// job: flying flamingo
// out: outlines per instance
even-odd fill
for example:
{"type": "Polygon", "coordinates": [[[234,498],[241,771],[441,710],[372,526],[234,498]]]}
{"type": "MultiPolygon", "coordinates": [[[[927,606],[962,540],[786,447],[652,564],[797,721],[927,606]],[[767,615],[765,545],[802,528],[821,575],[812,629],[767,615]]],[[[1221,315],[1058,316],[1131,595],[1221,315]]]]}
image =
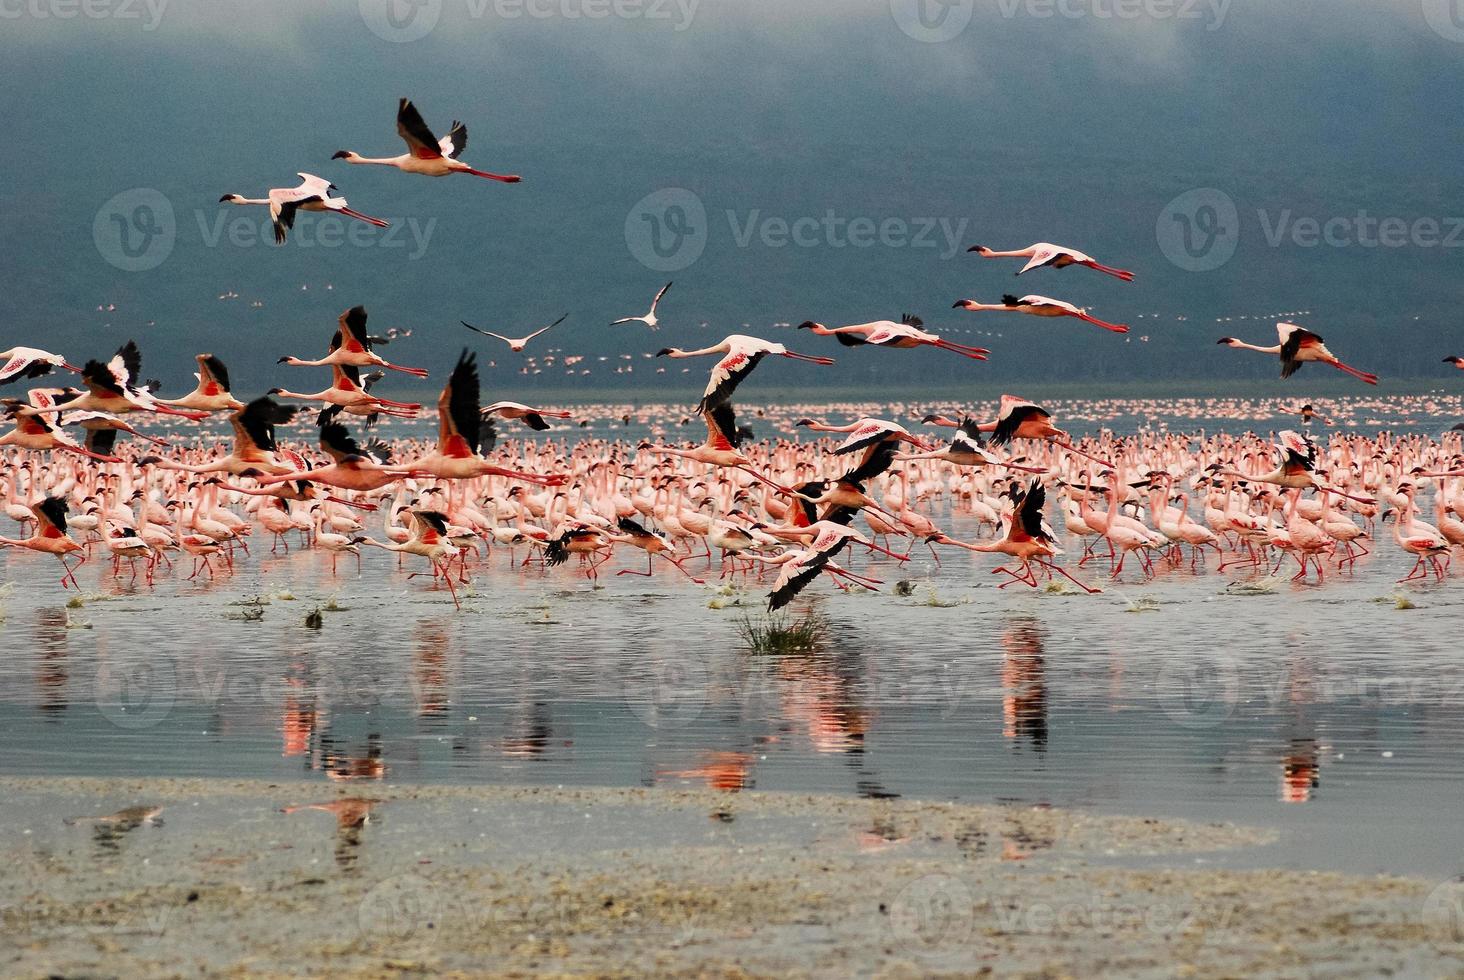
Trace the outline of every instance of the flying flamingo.
{"type": "Polygon", "coordinates": [[[33,348],[23,347],[14,347],[0,354],[0,384],[22,379],[30,380],[45,376],[58,367],[80,374],[83,370],[70,364],[60,355],[33,348]]]}
{"type": "Polygon", "coordinates": [[[1128,333],[1128,325],[1110,323],[1091,316],[1083,309],[1067,302],[1033,294],[1021,297],[1005,294],[1001,304],[988,304],[969,299],[959,300],[952,308],[973,311],[1000,311],[1017,312],[1042,317],[1073,317],[1116,333],[1128,333]]]}
{"type": "Polygon", "coordinates": [[[220,197],[219,202],[245,206],[260,205],[268,207],[274,231],[275,243],[280,246],[286,242],[288,232],[293,226],[296,212],[300,210],[315,212],[335,212],[380,227],[389,227],[388,221],[361,213],[348,207],[346,198],[331,198],[330,192],[338,189],[334,184],[320,177],[301,172],[297,174],[303,182],[297,187],[270,189],[265,199],[251,199],[235,193],[228,193],[220,197]]]}
{"type": "MultiPolygon", "coordinates": [[[[1443,362],[1452,364],[1457,368],[1464,370],[1464,357],[1456,356],[1450,356],[1443,359],[1443,362]]],[[[0,375],[0,380],[3,380],[3,375],[0,375]]]]}
{"type": "Polygon", "coordinates": [[[763,358],[769,354],[828,366],[835,363],[832,358],[808,355],[789,351],[784,345],[749,336],[733,334],[726,337],[718,344],[697,350],[688,351],[677,348],[662,348],[656,357],[666,356],[677,359],[717,354],[724,355],[712,369],[709,382],[695,411],[701,412],[707,408],[727,401],[741,382],[746,378],[763,358]]]}
{"type": "Polygon", "coordinates": [[[165,440],[140,432],[122,419],[107,413],[91,411],[76,411],[60,416],[59,421],[62,426],[78,425],[86,432],[85,447],[89,452],[112,457],[118,433],[125,433],[158,445],[167,446],[165,440]]]}
{"type": "Polygon", "coordinates": [[[0,446],[16,446],[24,449],[65,451],[103,462],[116,463],[122,461],[115,456],[100,454],[80,445],[70,436],[42,416],[36,408],[8,399],[4,415],[14,422],[14,428],[0,437],[0,446]]]}
{"type": "MultiPolygon", "coordinates": [[[[1049,441],[1054,445],[1110,468],[1112,463],[1098,458],[1077,448],[1068,441],[1068,434],[1052,424],[1052,416],[1048,411],[1035,404],[1015,396],[1003,394],[1000,400],[998,417],[995,421],[977,424],[978,431],[990,433],[990,444],[994,446],[1006,445],[1014,439],[1021,438],[1049,441]]],[[[937,424],[943,424],[940,420],[927,418],[937,424]]]]}
{"type": "Polygon", "coordinates": [[[338,319],[338,326],[331,339],[326,357],[318,360],[305,360],[292,356],[281,357],[277,362],[294,366],[329,366],[342,365],[354,367],[380,367],[422,378],[428,377],[426,369],[405,367],[387,362],[372,350],[374,342],[388,342],[383,338],[370,337],[366,331],[368,315],[365,307],[358,305],[343,312],[338,319]]]}
{"type": "Polygon", "coordinates": [[[598,580],[598,568],[610,560],[613,554],[613,545],[600,528],[589,524],[578,523],[564,529],[560,535],[549,539],[546,543],[544,554],[545,565],[556,566],[563,564],[571,554],[580,554],[582,561],[588,557],[588,564],[584,566],[586,579],[598,580]],[[598,561],[593,557],[603,551],[603,556],[598,561]]]}
{"type": "Polygon", "coordinates": [[[1000,553],[1020,561],[1020,572],[1004,567],[993,569],[992,574],[1003,573],[1012,578],[997,588],[1020,582],[1035,588],[1038,584],[1031,564],[1037,564],[1047,570],[1049,578],[1053,572],[1059,573],[1089,594],[1101,591],[1083,584],[1062,568],[1048,560],[1061,553],[1052,530],[1044,519],[1045,490],[1040,481],[1034,478],[1025,491],[1017,494],[1006,535],[994,541],[970,543],[958,541],[942,533],[931,534],[929,542],[957,546],[977,553],[1000,553]]]}
{"type": "Polygon", "coordinates": [[[798,542],[812,550],[831,558],[854,544],[859,544],[872,551],[876,551],[902,562],[910,561],[910,554],[899,554],[879,545],[851,526],[834,520],[820,520],[801,526],[761,528],[768,534],[782,540],[798,542]]]}
{"type": "Polygon", "coordinates": [[[535,408],[511,401],[499,401],[481,409],[481,415],[486,418],[495,415],[508,420],[520,420],[529,428],[536,431],[545,431],[551,429],[545,418],[567,419],[571,418],[573,413],[566,411],[535,408]]]}
{"type": "Polygon", "coordinates": [[[55,556],[65,569],[61,583],[64,589],[74,585],[79,593],[80,589],[73,572],[87,561],[85,554],[80,555],[75,565],[69,565],[65,556],[82,550],[82,546],[67,535],[67,506],[64,499],[59,497],[49,497],[29,506],[37,526],[31,537],[24,539],[12,539],[0,537],[0,547],[18,547],[55,556]]]}
{"type": "Polygon", "coordinates": [[[642,316],[636,316],[623,318],[612,321],[610,325],[619,325],[634,322],[642,322],[653,331],[658,328],[659,320],[656,312],[660,301],[673,284],[673,282],[669,282],[660,289],[653,299],[649,312],[642,316]]]}
{"type": "Polygon", "coordinates": [[[195,356],[199,369],[195,376],[198,384],[194,391],[178,399],[158,399],[161,403],[172,407],[209,412],[224,411],[237,411],[245,408],[244,404],[231,395],[228,369],[222,360],[210,353],[202,353],[195,356]]]}
{"type": "Polygon", "coordinates": [[[1216,343],[1236,349],[1245,349],[1279,356],[1282,364],[1281,378],[1289,378],[1306,362],[1318,362],[1328,364],[1371,385],[1378,384],[1378,375],[1359,370],[1341,362],[1326,347],[1321,336],[1295,324],[1283,321],[1276,324],[1279,341],[1278,345],[1265,347],[1249,344],[1232,337],[1223,337],[1216,343]]]}
{"type": "Polygon", "coordinates": [[[467,130],[464,124],[454,120],[447,135],[439,139],[432,132],[411,100],[401,97],[397,117],[397,132],[406,143],[409,152],[400,156],[385,158],[366,158],[353,151],[341,150],[333,154],[333,159],[343,159],[350,164],[370,164],[390,166],[409,173],[438,177],[454,173],[465,173],[507,183],[516,183],[522,179],[516,175],[502,175],[474,169],[458,159],[467,144],[467,130]]]}
{"type": "MultiPolygon", "coordinates": [[[[380,542],[370,537],[360,538],[359,544],[399,553],[412,554],[427,558],[431,566],[434,582],[439,576],[446,582],[456,607],[461,609],[450,569],[451,562],[460,554],[459,549],[448,540],[448,523],[445,515],[434,511],[410,511],[410,535],[405,542],[380,542]]],[[[412,573],[408,578],[415,577],[417,573],[412,573]]]]}
{"type": "Polygon", "coordinates": [[[186,464],[153,456],[143,458],[138,463],[197,474],[206,473],[227,473],[237,476],[254,476],[289,472],[292,465],[302,469],[305,461],[294,454],[289,464],[280,461],[275,454],[280,451],[275,438],[275,426],[292,422],[299,409],[280,405],[266,396],[254,400],[230,416],[233,438],[231,453],[199,465],[186,464]]]}
{"type": "Polygon", "coordinates": [[[179,416],[198,421],[207,417],[207,413],[174,408],[158,401],[147,387],[136,387],[131,381],[140,374],[141,355],[135,341],[127,341],[106,364],[93,360],[88,360],[81,373],[86,390],[73,398],[37,408],[40,413],[83,411],[97,411],[115,415],[139,411],[179,416]]]}
{"type": "Polygon", "coordinates": [[[900,322],[885,320],[833,328],[811,321],[802,322],[797,329],[809,329],[819,336],[834,336],[843,346],[858,346],[869,344],[899,349],[910,349],[922,346],[933,346],[979,360],[986,360],[990,350],[955,343],[923,330],[923,320],[906,313],[900,322]]]}
{"type": "Polygon", "coordinates": [[[438,401],[439,432],[435,451],[409,464],[410,469],[446,479],[470,479],[486,475],[500,476],[544,486],[561,486],[568,481],[563,474],[539,475],[507,469],[491,464],[480,455],[480,448],[492,449],[496,441],[496,433],[491,420],[483,418],[479,406],[479,382],[474,355],[464,349],[438,401]]]}
{"type": "Polygon", "coordinates": [[[396,481],[409,478],[424,478],[435,475],[408,467],[393,466],[390,461],[391,451],[385,444],[375,443],[363,448],[352,438],[344,425],[332,420],[320,425],[319,446],[335,461],[330,465],[317,468],[301,467],[293,472],[265,475],[257,478],[262,487],[303,480],[349,490],[364,491],[377,490],[396,481]]]}
{"type": "Polygon", "coordinates": [[[482,335],[505,342],[513,352],[522,352],[529,342],[565,320],[568,313],[547,326],[541,328],[526,336],[519,338],[511,338],[492,332],[480,329],[464,321],[460,321],[464,327],[482,335]]]}
{"type": "Polygon", "coordinates": [[[381,414],[410,419],[416,418],[421,406],[417,403],[404,403],[381,398],[366,393],[357,380],[358,374],[354,367],[338,364],[332,364],[333,383],[331,387],[316,393],[297,393],[281,387],[271,388],[268,394],[291,399],[321,402],[335,409],[327,408],[322,412],[323,420],[328,421],[341,409],[352,411],[358,410],[373,414],[381,414]]]}
{"type": "Polygon", "coordinates": [[[652,559],[659,555],[667,560],[696,584],[701,585],[705,583],[690,573],[679,560],[673,557],[674,547],[663,535],[649,530],[637,522],[627,517],[619,517],[617,525],[620,534],[608,536],[611,541],[618,543],[626,543],[642,550],[647,554],[647,571],[643,573],[630,569],[622,569],[617,575],[639,575],[648,577],[653,574],[652,559]]]}
{"type": "Polygon", "coordinates": [[[979,425],[973,419],[965,418],[958,425],[959,430],[948,446],[921,453],[896,455],[896,459],[903,461],[931,459],[941,460],[962,467],[998,466],[1029,473],[1046,473],[1045,469],[1024,466],[1002,460],[987,450],[980,437],[979,425]]]}
{"type": "Polygon", "coordinates": [[[973,246],[967,251],[977,253],[986,258],[1028,258],[1026,265],[1014,275],[1019,276],[1033,269],[1046,266],[1059,269],[1074,265],[1082,265],[1127,282],[1133,281],[1135,275],[1129,271],[1102,265],[1084,253],[1062,246],[1044,242],[1033,244],[1022,250],[997,251],[981,245],[973,246]]]}
{"type": "Polygon", "coordinates": [[[704,443],[690,450],[654,445],[644,441],[637,446],[638,450],[654,454],[686,458],[705,465],[734,468],[746,471],[760,481],[781,492],[792,492],[752,469],[750,459],[738,448],[742,437],[736,425],[735,409],[730,402],[723,402],[700,413],[707,427],[708,435],[704,443]]]}
{"type": "Polygon", "coordinates": [[[1289,489],[1306,489],[1311,488],[1335,494],[1360,503],[1370,503],[1367,499],[1348,494],[1337,488],[1323,485],[1317,479],[1314,471],[1317,454],[1316,445],[1309,439],[1289,429],[1279,433],[1280,442],[1275,446],[1282,459],[1277,469],[1266,474],[1249,474],[1230,468],[1219,467],[1215,471],[1217,475],[1234,477],[1253,482],[1265,483],[1289,489]]]}
{"type": "Polygon", "coordinates": [[[747,556],[749,560],[781,568],[769,596],[768,608],[771,613],[785,606],[821,573],[828,573],[837,580],[841,578],[849,579],[871,589],[880,584],[880,580],[857,575],[833,563],[828,556],[810,549],[788,551],[773,558],[751,554],[747,556]]]}

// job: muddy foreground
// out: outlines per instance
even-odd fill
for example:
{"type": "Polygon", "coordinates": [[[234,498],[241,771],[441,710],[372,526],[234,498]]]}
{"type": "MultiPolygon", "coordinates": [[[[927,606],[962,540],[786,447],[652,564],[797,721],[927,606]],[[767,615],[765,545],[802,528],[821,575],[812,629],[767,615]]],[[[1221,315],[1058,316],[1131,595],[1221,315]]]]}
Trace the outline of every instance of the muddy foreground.
{"type": "Polygon", "coordinates": [[[1464,976],[1463,887],[1418,880],[1299,872],[1218,870],[1209,862],[1273,842],[1268,831],[1032,809],[692,791],[273,785],[219,780],[0,779],[4,873],[0,877],[0,976],[385,975],[770,975],[1293,976],[1464,976]]]}

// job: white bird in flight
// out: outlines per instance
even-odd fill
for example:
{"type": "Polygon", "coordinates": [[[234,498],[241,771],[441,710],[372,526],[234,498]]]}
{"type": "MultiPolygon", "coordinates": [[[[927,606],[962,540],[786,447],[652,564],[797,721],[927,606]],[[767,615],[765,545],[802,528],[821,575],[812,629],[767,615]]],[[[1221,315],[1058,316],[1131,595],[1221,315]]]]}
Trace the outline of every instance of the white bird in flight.
{"type": "Polygon", "coordinates": [[[317,176],[302,172],[297,174],[303,182],[298,187],[270,189],[266,199],[250,199],[234,193],[222,195],[219,202],[240,205],[263,205],[268,207],[274,230],[276,244],[284,244],[288,230],[292,228],[296,211],[331,211],[364,221],[378,227],[388,227],[388,222],[356,211],[348,207],[346,198],[331,198],[330,192],[338,189],[334,184],[317,176]]]}
{"type": "Polygon", "coordinates": [[[981,245],[973,246],[967,251],[977,253],[986,258],[1016,257],[1029,259],[1025,266],[1015,274],[1019,276],[1035,268],[1046,267],[1061,269],[1071,265],[1082,265],[1127,282],[1133,281],[1135,275],[1129,271],[1100,264],[1090,256],[1075,249],[1040,241],[1021,250],[997,251],[981,245]]]}
{"type": "Polygon", "coordinates": [[[652,330],[657,329],[659,322],[656,312],[659,302],[674,283],[669,282],[655,295],[649,312],[643,316],[629,317],[612,321],[611,325],[618,325],[633,322],[643,322],[652,330]]]}
{"type": "Polygon", "coordinates": [[[479,334],[505,342],[515,352],[522,352],[530,341],[567,319],[567,313],[554,322],[522,338],[511,338],[478,328],[464,321],[460,321],[465,327],[479,334]]]}

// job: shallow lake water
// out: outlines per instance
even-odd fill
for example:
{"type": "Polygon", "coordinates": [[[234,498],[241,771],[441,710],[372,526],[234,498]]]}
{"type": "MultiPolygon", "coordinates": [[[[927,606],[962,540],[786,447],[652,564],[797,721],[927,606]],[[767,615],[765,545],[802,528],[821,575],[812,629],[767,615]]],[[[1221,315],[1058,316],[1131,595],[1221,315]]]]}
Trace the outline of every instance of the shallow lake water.
{"type": "MultiPolygon", "coordinates": [[[[998,587],[994,558],[946,549],[938,566],[918,543],[908,565],[856,557],[852,567],[883,580],[882,592],[843,594],[817,581],[791,609],[826,615],[829,635],[816,652],[768,657],[747,651],[738,623],[762,618],[767,584],[741,580],[732,595],[694,585],[667,566],[648,579],[613,573],[646,567],[639,552],[616,557],[594,586],[570,565],[548,571],[500,548],[476,563],[461,611],[426,577],[408,580],[393,556],[367,551],[360,575],[348,556],[333,579],[327,557],[304,551],[270,556],[267,536],[213,581],[185,582],[179,570],[149,588],[95,558],[78,573],[87,601],[70,609],[52,558],[0,554],[5,597],[0,682],[0,771],[6,774],[224,776],[273,780],[545,785],[686,785],[1034,804],[1281,827],[1282,843],[1219,860],[1231,863],[1451,876],[1464,868],[1454,814],[1464,794],[1464,673],[1456,631],[1464,608],[1464,581],[1395,587],[1412,562],[1388,542],[1349,574],[1331,572],[1322,587],[1279,581],[1248,588],[1249,572],[1161,567],[1148,582],[1131,569],[1111,584],[1102,560],[1076,573],[1105,590],[1094,596],[998,587]]],[[[970,521],[939,500],[926,507],[960,537],[975,536],[970,521]]]]}
{"type": "MultiPolygon", "coordinates": [[[[1248,569],[1157,565],[1157,577],[1108,582],[1105,559],[1078,572],[1101,596],[998,587],[994,558],[945,548],[940,565],[917,543],[905,568],[882,556],[852,558],[853,568],[884,580],[880,593],[842,593],[820,580],[790,610],[827,616],[828,633],[815,652],[769,656],[748,651],[740,624],[761,621],[768,578],[696,586],[667,566],[648,579],[614,572],[646,568],[639,551],[616,556],[593,585],[572,566],[546,570],[500,548],[475,563],[461,610],[426,578],[407,579],[426,564],[367,550],[360,572],[347,556],[333,578],[327,557],[306,551],[271,556],[266,535],[212,582],[163,571],[152,589],[96,558],[78,573],[86,601],[71,608],[51,558],[0,551],[5,656],[0,659],[0,774],[223,776],[282,781],[712,787],[1051,805],[1107,812],[1231,821],[1281,828],[1281,844],[1216,859],[1231,864],[1451,876],[1464,870],[1453,814],[1464,797],[1464,672],[1457,632],[1464,610],[1464,581],[1396,586],[1413,562],[1387,540],[1349,574],[1330,570],[1324,586],[1254,581],[1248,569]]],[[[1296,425],[1258,400],[1220,420],[1204,397],[1183,401],[1051,402],[1076,437],[1104,427],[1121,434],[1152,427],[1268,430],[1296,425]]],[[[1418,391],[1409,399],[1316,400],[1343,425],[1428,432],[1427,419],[1454,416],[1458,398],[1418,391]]],[[[678,422],[677,408],[640,405],[625,425],[618,407],[585,408],[589,425],[554,435],[637,439],[678,422]]],[[[940,499],[920,505],[956,537],[975,537],[971,519],[940,499]]],[[[781,406],[753,425],[778,428],[812,406],[781,406]]],[[[857,405],[899,419],[939,404],[857,405]]]]}

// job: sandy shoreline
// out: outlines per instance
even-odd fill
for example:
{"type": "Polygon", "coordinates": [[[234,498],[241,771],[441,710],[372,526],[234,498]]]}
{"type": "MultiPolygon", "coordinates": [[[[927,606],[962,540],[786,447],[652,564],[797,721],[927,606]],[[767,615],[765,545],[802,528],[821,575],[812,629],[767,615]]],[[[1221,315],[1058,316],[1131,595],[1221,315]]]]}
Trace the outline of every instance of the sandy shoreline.
{"type": "Polygon", "coordinates": [[[0,779],[4,873],[0,878],[0,973],[6,976],[383,975],[773,975],[1292,976],[1461,975],[1456,890],[1423,880],[1282,871],[1230,871],[1204,867],[1202,854],[1270,843],[1270,831],[1037,809],[751,793],[732,795],[702,791],[278,785],[232,780],[20,779],[0,779]]]}

